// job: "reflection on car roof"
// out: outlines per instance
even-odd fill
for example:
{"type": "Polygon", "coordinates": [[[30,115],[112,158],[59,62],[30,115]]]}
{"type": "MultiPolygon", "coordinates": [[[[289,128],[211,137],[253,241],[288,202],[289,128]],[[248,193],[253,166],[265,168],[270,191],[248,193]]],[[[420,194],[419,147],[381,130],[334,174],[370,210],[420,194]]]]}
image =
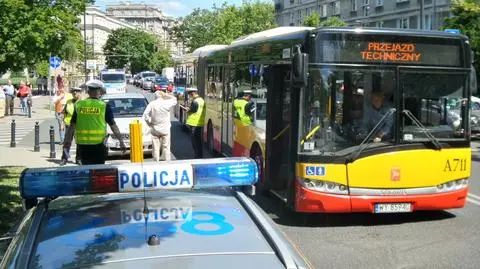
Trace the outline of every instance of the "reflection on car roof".
{"type": "Polygon", "coordinates": [[[246,268],[283,268],[274,251],[238,200],[227,191],[213,193],[193,192],[169,192],[148,194],[147,200],[148,214],[144,214],[144,202],[142,194],[121,194],[58,199],[50,203],[49,214],[45,214],[36,240],[35,263],[44,268],[67,268],[95,264],[97,268],[117,268],[123,266],[130,268],[135,265],[158,265],[162,268],[246,268]],[[148,238],[153,235],[159,236],[160,244],[152,247],[147,244],[148,238]],[[56,255],[50,255],[54,248],[56,255]],[[59,249],[59,245],[65,246],[59,249]]]}

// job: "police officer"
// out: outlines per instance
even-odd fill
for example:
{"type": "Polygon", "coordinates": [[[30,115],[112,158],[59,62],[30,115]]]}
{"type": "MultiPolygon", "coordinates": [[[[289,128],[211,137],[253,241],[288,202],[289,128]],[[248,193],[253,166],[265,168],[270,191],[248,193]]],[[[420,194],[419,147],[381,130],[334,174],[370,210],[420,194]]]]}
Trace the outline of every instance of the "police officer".
{"type": "MultiPolygon", "coordinates": [[[[75,110],[74,111],[76,101],[80,100],[81,94],[81,88],[79,88],[75,87],[71,89],[71,95],[67,96],[67,99],[65,107],[63,111],[64,117],[63,116],[66,129],[68,130],[69,127],[71,122],[71,119],[75,110]]],[[[60,165],[64,165],[67,163],[70,156],[70,148],[68,148],[64,147],[61,159],[61,161],[60,165]]],[[[80,153],[78,147],[77,149],[76,155],[75,159],[77,164],[81,164],[80,161],[80,153]]]]}
{"type": "Polygon", "coordinates": [[[75,130],[77,147],[81,153],[80,156],[81,163],[85,165],[92,164],[105,164],[106,152],[104,142],[106,135],[106,123],[110,125],[112,131],[119,141],[122,152],[126,152],[126,148],[117,125],[116,126],[111,108],[106,102],[99,99],[104,89],[103,81],[93,79],[86,83],[89,98],[76,102],[75,106],[75,110],[70,121],[70,125],[65,138],[64,147],[70,147],[74,132],[75,130]]]}
{"type": "Polygon", "coordinates": [[[191,101],[190,107],[184,108],[187,112],[187,119],[186,124],[190,127],[191,131],[191,137],[192,145],[194,150],[195,158],[203,158],[203,145],[202,141],[201,136],[203,129],[205,118],[205,114],[206,112],[204,99],[198,95],[198,90],[195,88],[187,88],[186,91],[191,101]]]}
{"type": "Polygon", "coordinates": [[[251,101],[252,95],[252,91],[250,90],[244,90],[243,95],[235,99],[233,103],[236,116],[245,126],[251,125],[253,120],[253,114],[255,110],[255,106],[253,102],[251,101]]]}

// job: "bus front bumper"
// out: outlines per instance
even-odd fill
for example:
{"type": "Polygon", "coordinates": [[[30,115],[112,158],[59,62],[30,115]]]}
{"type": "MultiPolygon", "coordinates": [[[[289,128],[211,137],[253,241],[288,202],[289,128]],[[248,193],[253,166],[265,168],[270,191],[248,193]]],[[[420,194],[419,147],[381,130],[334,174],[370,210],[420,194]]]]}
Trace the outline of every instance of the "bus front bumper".
{"type": "Polygon", "coordinates": [[[366,195],[357,196],[349,195],[342,195],[313,191],[304,187],[296,180],[295,211],[299,212],[322,213],[341,213],[358,212],[375,213],[375,204],[411,203],[411,211],[430,210],[441,210],[455,208],[462,208],[465,204],[468,192],[468,187],[453,191],[442,193],[415,195],[370,196],[366,195]]]}

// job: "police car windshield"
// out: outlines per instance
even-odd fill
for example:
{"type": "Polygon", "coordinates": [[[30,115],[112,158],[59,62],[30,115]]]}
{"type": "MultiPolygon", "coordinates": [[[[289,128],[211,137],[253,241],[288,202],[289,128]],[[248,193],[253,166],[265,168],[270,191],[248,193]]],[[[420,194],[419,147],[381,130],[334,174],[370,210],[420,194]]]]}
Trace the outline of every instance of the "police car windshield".
{"type": "Polygon", "coordinates": [[[102,81],[105,83],[121,83],[125,81],[125,75],[123,74],[102,74],[102,81]]]}
{"type": "Polygon", "coordinates": [[[110,106],[115,117],[142,116],[145,109],[147,105],[147,101],[142,98],[120,98],[116,99],[108,99],[108,103],[110,106]]]}

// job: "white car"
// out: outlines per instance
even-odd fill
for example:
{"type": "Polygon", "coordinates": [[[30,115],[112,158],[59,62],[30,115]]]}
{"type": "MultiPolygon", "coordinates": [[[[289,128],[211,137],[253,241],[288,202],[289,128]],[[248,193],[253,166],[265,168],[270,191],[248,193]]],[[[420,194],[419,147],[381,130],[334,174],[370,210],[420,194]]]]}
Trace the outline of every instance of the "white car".
{"type": "MultiPolygon", "coordinates": [[[[115,121],[120,131],[127,148],[127,152],[124,154],[130,154],[130,124],[135,120],[140,120],[142,125],[143,147],[144,154],[150,154],[152,151],[152,142],[150,133],[150,129],[142,117],[148,103],[147,99],[141,93],[127,93],[125,94],[107,94],[101,97],[103,100],[109,104],[114,115],[115,121]]],[[[108,156],[118,156],[123,154],[120,149],[119,140],[114,137],[111,128],[107,127],[108,136],[106,141],[106,145],[108,156]]]]}

